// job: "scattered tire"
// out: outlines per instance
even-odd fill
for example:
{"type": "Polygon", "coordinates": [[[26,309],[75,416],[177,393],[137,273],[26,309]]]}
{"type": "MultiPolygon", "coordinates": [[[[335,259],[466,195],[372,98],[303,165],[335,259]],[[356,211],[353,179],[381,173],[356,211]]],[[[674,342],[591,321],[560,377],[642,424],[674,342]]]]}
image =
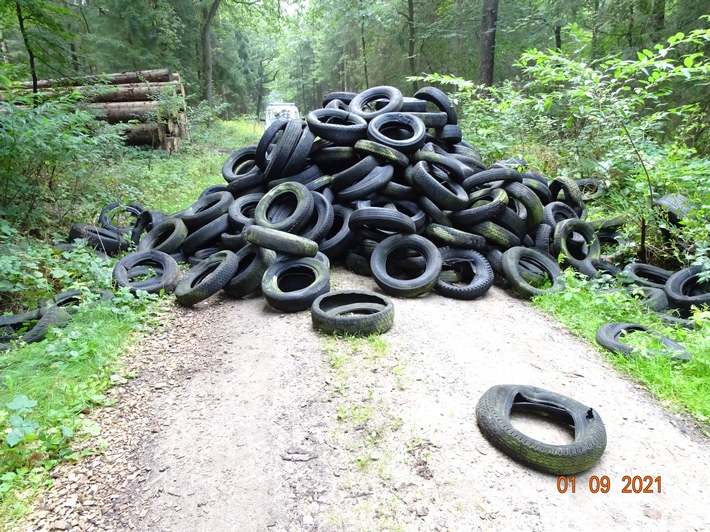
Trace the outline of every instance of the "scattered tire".
{"type": "Polygon", "coordinates": [[[624,269],[625,273],[636,285],[663,289],[673,273],[667,270],[658,267],[643,263],[629,263],[624,269]]]}
{"type": "Polygon", "coordinates": [[[638,331],[645,332],[652,336],[656,337],[666,348],[662,350],[648,350],[644,353],[649,356],[661,356],[668,357],[672,360],[683,361],[688,361],[692,357],[685,347],[669,338],[655,331],[650,330],[643,326],[638,324],[616,322],[612,322],[604,325],[598,330],[595,337],[597,342],[603,347],[612,352],[621,354],[626,357],[634,356],[638,354],[638,350],[626,343],[622,342],[623,334],[634,331],[638,331]]]}
{"type": "Polygon", "coordinates": [[[674,273],[668,278],[663,288],[668,298],[669,303],[672,307],[682,309],[688,310],[693,306],[710,305],[710,281],[700,282],[700,277],[703,272],[702,266],[692,266],[674,273]]]}
{"type": "Polygon", "coordinates": [[[482,395],[476,407],[476,415],[477,423],[482,433],[491,444],[517,461],[539,471],[557,475],[572,475],[589,469],[595,465],[601,457],[606,447],[607,439],[604,425],[598,413],[593,409],[575,400],[560,394],[532,386],[520,385],[498,385],[491,388],[482,395]],[[514,427],[511,421],[511,413],[514,408],[551,419],[562,425],[574,427],[574,442],[566,445],[553,445],[544,443],[526,435],[514,427]]]}
{"type": "Polygon", "coordinates": [[[370,291],[356,290],[341,290],[324,294],[315,299],[311,307],[311,315],[314,328],[332,334],[347,334],[360,335],[381,334],[389,330],[392,326],[394,318],[394,307],[391,300],[385,296],[370,291]]]}
{"type": "Polygon", "coordinates": [[[675,225],[679,225],[682,220],[686,218],[695,207],[688,198],[680,194],[668,194],[655,200],[653,205],[666,213],[669,221],[670,222],[675,225]]]}
{"type": "Polygon", "coordinates": [[[53,305],[46,310],[36,324],[21,337],[22,341],[29,344],[43,340],[48,332],[50,327],[62,327],[68,324],[72,319],[70,314],[66,309],[53,305]]]}

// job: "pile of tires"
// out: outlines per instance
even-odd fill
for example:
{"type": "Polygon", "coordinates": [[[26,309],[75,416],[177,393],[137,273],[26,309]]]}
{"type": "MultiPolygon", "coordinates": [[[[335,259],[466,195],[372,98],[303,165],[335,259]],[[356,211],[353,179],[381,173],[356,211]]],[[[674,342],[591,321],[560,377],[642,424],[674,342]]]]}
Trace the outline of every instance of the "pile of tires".
{"type": "Polygon", "coordinates": [[[551,179],[531,170],[523,159],[511,159],[486,165],[473,145],[463,140],[456,111],[445,93],[428,86],[405,98],[395,87],[382,86],[355,93],[338,92],[325,95],[322,108],[307,113],[306,120],[277,120],[266,129],[259,142],[233,151],[221,168],[225,184],[207,187],[194,204],[179,212],[167,214],[131,206],[108,205],[100,227],[76,226],[94,246],[110,254],[115,251],[106,234],[125,235],[138,249],[120,261],[113,274],[117,284],[135,290],[174,292],[180,304],[192,305],[220,291],[238,299],[260,290],[271,307],[284,312],[304,310],[330,289],[329,263],[336,260],[355,273],[371,276],[383,292],[398,297],[418,297],[433,290],[446,297],[473,299],[483,296],[495,280],[525,297],[564,289],[559,260],[590,277],[615,268],[601,259],[600,241],[621,239],[616,231],[623,220],[586,221],[586,203],[604,193],[604,184],[593,180],[551,179]],[[135,216],[133,227],[118,227],[109,220],[117,208],[135,216]],[[194,268],[180,280],[177,262],[188,262],[194,268]]]}
{"type": "MultiPolygon", "coordinates": [[[[328,262],[339,261],[355,273],[372,276],[383,292],[399,297],[418,297],[433,290],[449,298],[472,299],[483,296],[493,283],[495,273],[524,295],[561,288],[561,271],[552,253],[569,252],[571,263],[591,272],[590,260],[596,257],[594,234],[582,221],[585,211],[582,193],[574,181],[561,178],[550,182],[542,175],[528,170],[524,160],[502,161],[487,167],[477,150],[463,139],[454,107],[443,92],[427,86],[408,99],[395,87],[371,87],[359,94],[339,92],[326,95],[322,107],[307,114],[306,121],[278,120],[266,129],[259,143],[233,151],[221,169],[226,184],[208,187],[194,204],[175,214],[139,211],[130,234],[139,251],[121,260],[114,273],[117,284],[136,290],[175,291],[178,301],[189,306],[221,290],[238,299],[261,288],[267,303],[279,311],[300,311],[329,289],[328,262]],[[190,262],[196,269],[179,281],[172,260],[190,262]],[[568,218],[576,219],[558,232],[557,226],[568,218]]],[[[98,230],[82,228],[97,243],[98,230]]]]}

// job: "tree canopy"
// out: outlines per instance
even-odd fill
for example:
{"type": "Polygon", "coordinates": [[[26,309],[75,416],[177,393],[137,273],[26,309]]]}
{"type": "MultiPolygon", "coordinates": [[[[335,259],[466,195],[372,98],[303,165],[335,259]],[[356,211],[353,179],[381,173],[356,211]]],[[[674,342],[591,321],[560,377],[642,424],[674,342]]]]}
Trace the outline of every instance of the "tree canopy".
{"type": "Polygon", "coordinates": [[[3,62],[18,67],[15,74],[23,79],[67,77],[106,72],[167,67],[180,73],[194,104],[200,100],[226,103],[230,114],[261,114],[268,99],[295,101],[304,108],[316,107],[324,93],[335,90],[359,91],[368,86],[390,84],[414,91],[417,83],[406,78],[436,72],[492,84],[520,76],[515,60],[527,49],[554,49],[593,60],[612,54],[633,58],[636,52],[679,32],[687,32],[701,25],[702,3],[685,0],[567,0],[384,0],[343,2],[339,0],[282,1],[260,0],[16,0],[5,2],[0,14],[0,48],[3,62]]]}

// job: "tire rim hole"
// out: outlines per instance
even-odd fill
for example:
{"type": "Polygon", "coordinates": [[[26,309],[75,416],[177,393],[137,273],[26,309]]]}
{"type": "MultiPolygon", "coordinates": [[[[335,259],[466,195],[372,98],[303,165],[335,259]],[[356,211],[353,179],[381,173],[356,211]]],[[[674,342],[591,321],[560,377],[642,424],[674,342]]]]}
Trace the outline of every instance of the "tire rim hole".
{"type": "Polygon", "coordinates": [[[426,270],[426,260],[423,254],[417,250],[409,248],[394,250],[386,260],[386,271],[387,275],[395,279],[402,280],[413,280],[423,275],[426,270]]]}
{"type": "Polygon", "coordinates": [[[313,284],[316,279],[315,273],[310,268],[304,267],[294,267],[285,272],[278,278],[277,285],[282,292],[292,292],[304,289],[313,284]]]}
{"type": "Polygon", "coordinates": [[[574,442],[574,426],[565,424],[555,421],[548,417],[542,412],[536,413],[530,411],[526,411],[514,404],[510,414],[510,420],[513,427],[524,434],[541,442],[552,445],[567,445],[574,442]]]}

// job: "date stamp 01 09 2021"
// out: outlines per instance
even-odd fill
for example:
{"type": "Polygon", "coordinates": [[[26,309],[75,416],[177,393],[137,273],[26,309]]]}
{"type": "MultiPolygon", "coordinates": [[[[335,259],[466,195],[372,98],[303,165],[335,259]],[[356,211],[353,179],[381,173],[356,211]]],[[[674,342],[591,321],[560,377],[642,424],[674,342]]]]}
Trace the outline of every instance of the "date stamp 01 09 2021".
{"type": "MultiPolygon", "coordinates": [[[[620,493],[661,493],[662,483],[661,476],[638,476],[624,475],[621,480],[622,484],[620,493]]],[[[589,477],[588,486],[589,492],[594,493],[609,493],[612,489],[612,483],[610,478],[606,475],[589,477]]],[[[580,487],[575,476],[560,476],[557,480],[557,489],[559,493],[576,493],[578,487],[580,487]]]]}

